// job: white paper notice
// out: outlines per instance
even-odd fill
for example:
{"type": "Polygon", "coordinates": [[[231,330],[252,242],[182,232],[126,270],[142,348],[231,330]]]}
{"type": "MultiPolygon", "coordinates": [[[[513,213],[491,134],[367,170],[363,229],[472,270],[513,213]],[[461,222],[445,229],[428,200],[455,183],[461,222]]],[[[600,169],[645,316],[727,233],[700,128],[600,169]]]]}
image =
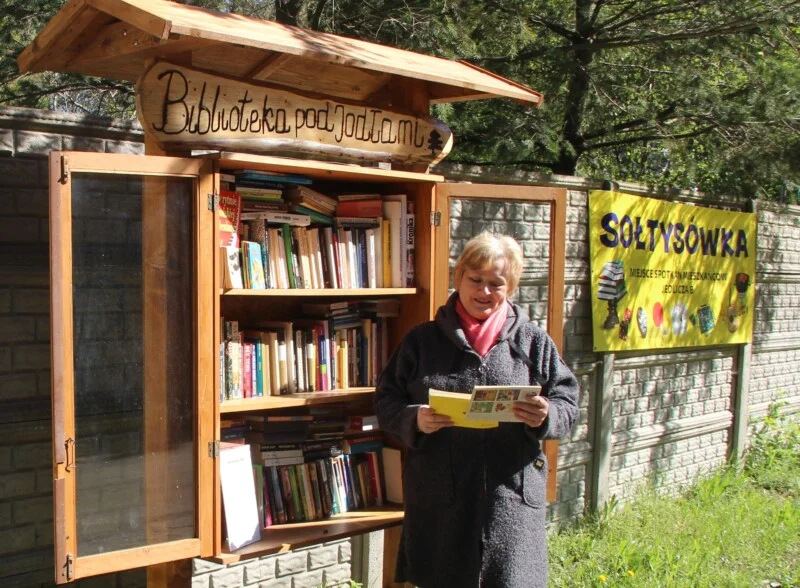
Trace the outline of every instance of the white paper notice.
{"type": "Polygon", "coordinates": [[[260,526],[250,450],[248,444],[223,447],[220,452],[220,468],[221,486],[227,534],[228,548],[232,551],[260,539],[260,526]]]}

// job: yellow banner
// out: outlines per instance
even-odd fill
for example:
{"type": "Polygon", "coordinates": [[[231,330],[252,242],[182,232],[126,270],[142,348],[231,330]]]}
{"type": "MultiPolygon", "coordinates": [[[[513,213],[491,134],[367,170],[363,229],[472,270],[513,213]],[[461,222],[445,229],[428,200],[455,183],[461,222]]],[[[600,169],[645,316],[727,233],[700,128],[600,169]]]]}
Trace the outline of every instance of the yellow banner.
{"type": "Polygon", "coordinates": [[[589,197],[591,295],[594,351],[614,351],[703,346],[751,342],[752,338],[755,290],[756,236],[756,215],[668,202],[607,191],[591,191],[589,197]]]}

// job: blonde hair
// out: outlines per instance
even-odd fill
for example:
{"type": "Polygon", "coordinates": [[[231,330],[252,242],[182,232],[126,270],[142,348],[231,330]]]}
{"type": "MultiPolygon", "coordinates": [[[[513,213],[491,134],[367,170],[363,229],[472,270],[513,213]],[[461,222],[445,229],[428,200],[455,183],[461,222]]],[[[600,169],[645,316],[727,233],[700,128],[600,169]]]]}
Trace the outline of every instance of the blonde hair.
{"type": "Polygon", "coordinates": [[[454,284],[457,289],[466,270],[483,270],[499,259],[506,260],[503,273],[508,285],[508,296],[512,295],[516,289],[521,277],[523,265],[523,254],[522,249],[518,242],[510,236],[498,235],[485,231],[468,241],[457,261],[454,270],[454,284]]]}

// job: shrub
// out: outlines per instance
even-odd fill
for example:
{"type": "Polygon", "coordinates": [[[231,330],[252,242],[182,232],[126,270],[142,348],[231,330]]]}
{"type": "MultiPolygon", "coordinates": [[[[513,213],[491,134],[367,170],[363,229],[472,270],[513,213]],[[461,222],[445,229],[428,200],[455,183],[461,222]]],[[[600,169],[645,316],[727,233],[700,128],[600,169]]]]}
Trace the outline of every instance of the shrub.
{"type": "Polygon", "coordinates": [[[800,469],[800,421],[797,417],[791,418],[780,412],[785,403],[772,403],[769,408],[767,416],[760,422],[752,436],[751,444],[745,456],[744,465],[746,473],[757,485],[765,489],[791,496],[800,497],[800,478],[797,474],[800,469]]]}

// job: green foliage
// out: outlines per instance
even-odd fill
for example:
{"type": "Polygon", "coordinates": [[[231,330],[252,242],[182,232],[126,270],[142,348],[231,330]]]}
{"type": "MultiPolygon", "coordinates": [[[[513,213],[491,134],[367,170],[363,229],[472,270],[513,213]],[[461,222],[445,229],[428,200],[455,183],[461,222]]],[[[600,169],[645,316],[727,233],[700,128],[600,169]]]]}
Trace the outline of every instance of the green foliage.
{"type": "Polygon", "coordinates": [[[778,402],[770,405],[767,415],[753,434],[751,444],[745,457],[745,470],[760,487],[776,492],[782,493],[800,500],[800,420],[791,418],[781,413],[782,403],[778,402]]]}
{"type": "Polygon", "coordinates": [[[800,505],[784,497],[767,494],[754,487],[746,477],[732,468],[700,481],[687,495],[674,499],[659,497],[651,490],[644,491],[636,500],[607,519],[588,518],[574,526],[550,537],[550,585],[554,587],[598,586],[655,586],[695,588],[729,586],[743,587],[769,585],[795,586],[800,580],[800,571],[796,564],[800,551],[800,505]]]}
{"type": "Polygon", "coordinates": [[[677,498],[662,497],[651,486],[645,487],[633,501],[621,508],[613,501],[602,511],[550,536],[550,585],[554,587],[654,586],[695,588],[781,586],[799,586],[800,582],[800,497],[796,489],[800,476],[800,436],[797,422],[781,417],[776,405],[755,434],[743,469],[730,466],[701,479],[677,498]]]}
{"type": "MultiPolygon", "coordinates": [[[[270,19],[453,59],[465,59],[544,93],[545,105],[537,110],[503,99],[434,106],[434,114],[452,127],[456,139],[451,161],[641,182],[659,186],[695,188],[706,193],[793,199],[800,182],[800,50],[800,0],[761,0],[743,3],[724,0],[632,0],[624,2],[591,0],[547,0],[535,3],[519,0],[368,0],[191,0],[191,4],[270,19]]],[[[61,0],[6,0],[7,8],[0,17],[0,103],[133,117],[133,97],[130,84],[55,73],[19,75],[14,59],[62,4],[61,0]]]]}

